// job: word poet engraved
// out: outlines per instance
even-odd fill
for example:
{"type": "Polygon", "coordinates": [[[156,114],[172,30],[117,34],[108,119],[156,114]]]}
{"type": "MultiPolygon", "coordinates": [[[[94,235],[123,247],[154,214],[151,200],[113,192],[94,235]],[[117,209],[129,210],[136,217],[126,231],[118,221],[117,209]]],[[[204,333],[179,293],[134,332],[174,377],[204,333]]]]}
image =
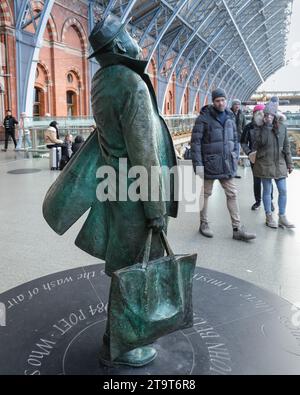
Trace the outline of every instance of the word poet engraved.
{"type": "Polygon", "coordinates": [[[64,335],[81,321],[85,321],[87,318],[85,314],[81,308],[78,312],[72,312],[69,316],[68,318],[63,318],[58,321],[57,324],[54,324],[53,327],[54,328],[58,331],[60,335],[64,336],[64,335]]]}
{"type": "Polygon", "coordinates": [[[68,317],[65,317],[57,321],[53,326],[53,327],[57,332],[60,336],[63,336],[75,327],[82,322],[87,320],[89,318],[98,317],[96,316],[106,314],[107,310],[107,303],[101,302],[95,306],[89,304],[87,311],[84,311],[84,309],[80,309],[76,312],[72,312],[68,317]]]}

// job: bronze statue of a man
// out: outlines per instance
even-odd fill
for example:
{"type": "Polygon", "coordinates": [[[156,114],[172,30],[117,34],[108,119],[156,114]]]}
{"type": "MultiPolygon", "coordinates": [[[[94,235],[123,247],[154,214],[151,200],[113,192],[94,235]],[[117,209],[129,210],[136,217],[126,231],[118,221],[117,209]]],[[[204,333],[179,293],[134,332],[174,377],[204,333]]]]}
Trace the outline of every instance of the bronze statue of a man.
{"type": "MultiPolygon", "coordinates": [[[[151,259],[160,257],[165,253],[158,233],[164,228],[166,232],[168,216],[176,217],[178,206],[175,197],[174,178],[166,177],[163,171],[158,175],[159,199],[141,199],[137,201],[119,198],[119,177],[123,170],[122,166],[126,162],[129,170],[135,166],[143,166],[147,171],[147,181],[149,194],[151,189],[151,169],[155,167],[172,169],[178,165],[172,139],[165,123],[159,112],[154,91],[149,77],[145,71],[147,62],[141,60],[141,49],[133,38],[127,33],[126,24],[121,24],[117,17],[110,15],[104,20],[97,23],[89,38],[94,51],[90,57],[95,57],[101,66],[94,76],[92,83],[92,107],[97,129],[71,160],[46,195],[43,207],[44,218],[57,233],[62,234],[71,226],[90,208],[88,217],[75,242],[77,246],[88,253],[105,261],[105,273],[110,276],[114,271],[134,264],[144,245],[150,228],[154,230],[151,254],[151,259]],[[103,166],[109,166],[116,174],[117,199],[102,201],[97,198],[97,188],[99,184],[99,169],[103,166]],[[167,200],[162,196],[165,190],[170,191],[167,200]]],[[[114,324],[108,322],[101,351],[101,361],[108,366],[117,365],[142,366],[152,361],[156,356],[156,350],[150,346],[137,348],[111,362],[109,350],[109,327],[114,324]]],[[[127,191],[135,180],[126,173],[127,191]]]]}

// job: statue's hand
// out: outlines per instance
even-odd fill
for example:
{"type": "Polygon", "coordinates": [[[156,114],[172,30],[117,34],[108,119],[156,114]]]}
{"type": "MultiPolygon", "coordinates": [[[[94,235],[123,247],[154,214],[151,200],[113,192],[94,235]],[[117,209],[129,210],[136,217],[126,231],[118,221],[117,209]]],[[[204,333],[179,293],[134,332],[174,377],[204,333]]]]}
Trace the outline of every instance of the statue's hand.
{"type": "Polygon", "coordinates": [[[163,229],[165,225],[165,220],[163,216],[149,220],[148,224],[148,228],[152,228],[155,233],[160,233],[163,229]]]}

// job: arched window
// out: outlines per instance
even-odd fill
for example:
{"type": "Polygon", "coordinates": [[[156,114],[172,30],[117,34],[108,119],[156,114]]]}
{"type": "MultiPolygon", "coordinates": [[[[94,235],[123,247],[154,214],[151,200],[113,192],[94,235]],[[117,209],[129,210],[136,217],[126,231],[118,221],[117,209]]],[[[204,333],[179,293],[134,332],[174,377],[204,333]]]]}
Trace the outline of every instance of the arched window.
{"type": "Polygon", "coordinates": [[[4,25],[11,26],[13,18],[12,17],[11,9],[7,0],[1,0],[0,3],[0,26],[4,25]]]}
{"type": "MultiPolygon", "coordinates": [[[[4,100],[5,86],[5,78],[1,76],[1,74],[5,74],[6,70],[7,72],[6,65],[5,48],[4,43],[0,42],[0,121],[1,123],[5,116],[5,104],[4,100]]],[[[0,36],[0,41],[4,38],[0,36]]],[[[0,10],[1,12],[1,7],[0,10]]]]}
{"type": "Polygon", "coordinates": [[[68,73],[67,78],[68,83],[71,83],[69,84],[73,83],[73,81],[74,79],[72,74],[70,73],[68,73]]]}
{"type": "Polygon", "coordinates": [[[150,65],[148,71],[149,74],[155,91],[157,95],[157,71],[156,64],[154,59],[151,59],[150,65]]]}
{"type": "Polygon", "coordinates": [[[38,63],[37,66],[35,76],[34,92],[33,101],[33,112],[34,116],[40,117],[44,116],[47,112],[51,112],[51,98],[49,88],[49,84],[50,76],[48,68],[46,64],[38,63]]]}
{"type": "Polygon", "coordinates": [[[43,114],[42,107],[43,98],[42,100],[43,94],[42,89],[35,87],[34,90],[34,99],[33,112],[33,116],[35,117],[39,117],[43,114]]]}
{"type": "MultiPolygon", "coordinates": [[[[0,40],[0,73],[1,75],[4,70],[6,66],[6,57],[5,55],[6,51],[4,43],[3,44],[0,40]]],[[[1,37],[0,37],[1,39],[3,38],[1,37]]]]}
{"type": "Polygon", "coordinates": [[[171,91],[170,90],[168,94],[168,98],[167,109],[169,114],[173,114],[173,96],[171,91]]]}
{"type": "Polygon", "coordinates": [[[72,91],[67,91],[66,95],[67,105],[67,115],[69,116],[73,116],[77,115],[76,100],[76,94],[72,91]]]}

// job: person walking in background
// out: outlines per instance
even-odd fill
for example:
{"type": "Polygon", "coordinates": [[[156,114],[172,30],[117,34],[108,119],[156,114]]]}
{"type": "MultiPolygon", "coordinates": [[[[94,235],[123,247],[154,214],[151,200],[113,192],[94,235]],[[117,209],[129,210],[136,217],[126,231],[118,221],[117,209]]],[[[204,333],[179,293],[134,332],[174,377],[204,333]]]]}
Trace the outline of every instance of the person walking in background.
{"type": "Polygon", "coordinates": [[[72,149],[73,139],[73,135],[69,133],[65,136],[64,142],[64,146],[67,150],[66,152],[66,156],[70,159],[72,155],[72,149]]]}
{"type": "Polygon", "coordinates": [[[73,135],[69,133],[65,136],[63,144],[61,145],[62,151],[62,156],[60,161],[60,165],[59,167],[62,171],[70,159],[72,155],[72,149],[73,139],[73,135]]]}
{"type": "Polygon", "coordinates": [[[286,216],[287,196],[287,185],[286,181],[288,174],[292,174],[293,166],[287,129],[283,122],[279,122],[277,115],[277,109],[272,103],[268,103],[264,110],[264,114],[263,125],[256,127],[256,158],[253,171],[254,176],[262,179],[263,189],[263,200],[266,216],[266,226],[273,228],[283,227],[290,228],[296,227],[289,222],[286,216]],[[275,179],[279,194],[278,202],[279,210],[279,223],[273,218],[271,206],[272,180],[275,179]]]}
{"type": "Polygon", "coordinates": [[[276,111],[276,117],[279,122],[284,124],[286,121],[286,117],[279,109],[279,98],[276,96],[272,96],[269,103],[269,107],[270,105],[275,113],[276,111]]]}
{"type": "Polygon", "coordinates": [[[6,116],[4,119],[3,124],[5,131],[5,145],[4,149],[1,150],[5,152],[6,152],[8,147],[8,143],[9,137],[11,137],[13,141],[15,147],[16,149],[17,143],[15,136],[15,126],[18,125],[18,121],[12,116],[12,112],[9,110],[7,110],[6,115],[6,116]]]}
{"type": "MultiPolygon", "coordinates": [[[[232,102],[232,106],[231,110],[233,113],[235,118],[238,136],[238,140],[239,144],[238,149],[239,149],[238,154],[238,159],[240,155],[240,143],[243,130],[247,123],[246,118],[241,109],[241,101],[238,99],[234,99],[232,102]]],[[[234,177],[239,179],[242,177],[238,175],[234,177]]]]}
{"type": "Polygon", "coordinates": [[[79,135],[75,137],[75,140],[73,144],[72,145],[72,155],[74,155],[81,147],[84,143],[85,142],[84,138],[80,135],[79,135]]]}
{"type": "MultiPolygon", "coordinates": [[[[251,164],[252,174],[253,172],[256,152],[256,140],[255,142],[256,134],[256,127],[262,126],[264,122],[264,114],[265,104],[259,104],[254,107],[253,112],[253,116],[252,121],[245,126],[241,138],[241,146],[244,152],[249,158],[251,164]]],[[[255,200],[255,202],[250,209],[255,210],[260,209],[262,197],[261,186],[262,183],[261,178],[255,177],[253,173],[253,183],[255,200]]],[[[275,209],[273,203],[273,183],[272,186],[272,193],[271,210],[274,211],[275,209]]]]}
{"type": "Polygon", "coordinates": [[[237,195],[238,194],[234,179],[237,170],[238,152],[239,152],[237,131],[235,118],[232,113],[227,107],[226,92],[221,89],[216,89],[212,94],[213,104],[203,107],[193,129],[191,142],[192,148],[192,159],[194,170],[197,174],[202,175],[204,166],[204,203],[200,215],[200,227],[199,232],[206,237],[213,237],[213,233],[209,227],[208,222],[208,200],[212,193],[214,181],[219,180],[225,192],[227,199],[227,205],[231,218],[233,230],[233,237],[235,240],[248,241],[256,238],[256,234],[248,233],[241,224],[237,195]]]}
{"type": "Polygon", "coordinates": [[[32,143],[30,137],[30,130],[27,128],[26,127],[25,123],[26,113],[22,111],[19,124],[19,128],[18,133],[19,131],[18,141],[17,145],[16,150],[20,150],[23,146],[23,140],[24,142],[24,149],[26,146],[26,142],[29,149],[30,148],[32,147],[32,143]]]}

